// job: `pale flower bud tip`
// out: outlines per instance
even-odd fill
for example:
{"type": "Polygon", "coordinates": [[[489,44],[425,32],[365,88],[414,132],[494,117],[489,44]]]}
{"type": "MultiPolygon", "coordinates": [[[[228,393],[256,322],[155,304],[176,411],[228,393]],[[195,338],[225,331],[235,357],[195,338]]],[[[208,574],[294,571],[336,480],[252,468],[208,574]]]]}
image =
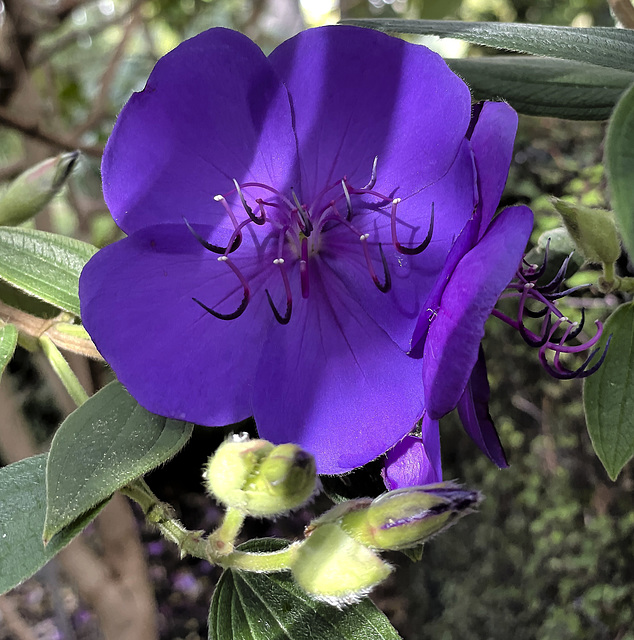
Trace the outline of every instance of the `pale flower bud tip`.
{"type": "Polygon", "coordinates": [[[615,221],[612,212],[600,209],[596,209],[558,199],[552,198],[553,205],[561,217],[565,226],[576,245],[586,259],[596,263],[614,263],[620,255],[621,249],[619,237],[615,221]]]}
{"type": "Polygon", "coordinates": [[[258,517],[273,517],[300,507],[314,494],[317,480],[314,457],[294,444],[275,445],[265,440],[249,440],[244,434],[234,435],[224,442],[210,459],[203,475],[205,479],[208,491],[227,507],[240,509],[246,515],[258,517]]]}

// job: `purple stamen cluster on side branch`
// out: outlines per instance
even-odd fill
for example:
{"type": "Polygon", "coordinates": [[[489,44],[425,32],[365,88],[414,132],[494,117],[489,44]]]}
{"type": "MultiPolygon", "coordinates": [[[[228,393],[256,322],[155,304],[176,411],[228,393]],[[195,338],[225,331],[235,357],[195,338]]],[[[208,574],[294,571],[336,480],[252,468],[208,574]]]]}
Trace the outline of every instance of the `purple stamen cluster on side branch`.
{"type": "Polygon", "coordinates": [[[538,349],[539,358],[544,368],[551,376],[560,379],[584,378],[596,372],[602,364],[606,356],[610,341],[609,336],[600,356],[592,367],[588,367],[600,350],[592,348],[600,341],[603,331],[603,325],[599,320],[595,321],[597,330],[594,336],[586,341],[576,345],[569,344],[579,337],[584,327],[585,319],[585,309],[581,310],[581,321],[573,322],[560,311],[554,302],[576,291],[585,289],[589,285],[581,285],[563,290],[563,286],[570,256],[565,259],[557,273],[551,281],[542,285],[537,284],[546,270],[548,259],[548,246],[541,266],[532,265],[523,260],[515,276],[501,297],[518,299],[518,314],[515,320],[497,309],[492,310],[492,314],[518,330],[525,342],[530,346],[538,349]],[[580,354],[592,350],[579,367],[572,369],[567,368],[561,361],[561,354],[580,354]],[[534,319],[542,318],[539,330],[535,332],[526,326],[525,318],[534,319]],[[537,304],[537,308],[530,308],[527,304],[530,300],[537,304]],[[548,352],[552,352],[552,365],[547,359],[548,352]]]}

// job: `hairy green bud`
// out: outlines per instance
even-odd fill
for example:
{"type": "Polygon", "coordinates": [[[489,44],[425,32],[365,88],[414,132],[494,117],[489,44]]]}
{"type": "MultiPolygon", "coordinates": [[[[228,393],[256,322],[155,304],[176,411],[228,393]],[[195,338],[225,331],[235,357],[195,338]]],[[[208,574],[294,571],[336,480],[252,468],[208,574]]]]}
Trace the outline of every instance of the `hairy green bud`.
{"type": "Polygon", "coordinates": [[[313,529],[307,539],[301,544],[291,565],[291,571],[298,585],[316,599],[338,606],[354,603],[369,592],[372,588],[387,578],[392,569],[390,565],[380,558],[375,552],[352,538],[337,523],[327,523],[313,529]]]}
{"type": "Polygon", "coordinates": [[[223,443],[209,460],[204,475],[208,491],[227,507],[238,509],[247,515],[262,517],[276,516],[301,506],[311,497],[315,490],[316,480],[316,471],[314,458],[295,444],[286,444],[275,446],[268,441],[259,439],[251,440],[244,436],[235,436],[223,443]]]}
{"type": "Polygon", "coordinates": [[[371,548],[381,550],[401,550],[418,545],[455,523],[458,519],[473,511],[482,498],[479,492],[466,490],[451,482],[415,487],[409,487],[385,493],[374,500],[368,505],[350,510],[341,517],[340,522],[341,528],[357,541],[371,548]]]}
{"type": "Polygon", "coordinates": [[[60,190],[66,181],[79,156],[79,151],[73,151],[49,158],[37,164],[18,176],[8,187],[0,199],[0,224],[10,226],[18,225],[30,219],[42,210],[60,190]]]}
{"type": "Polygon", "coordinates": [[[613,264],[621,254],[621,247],[615,221],[612,212],[600,209],[595,209],[553,198],[553,205],[562,218],[563,222],[578,248],[587,260],[591,262],[613,264]]]}

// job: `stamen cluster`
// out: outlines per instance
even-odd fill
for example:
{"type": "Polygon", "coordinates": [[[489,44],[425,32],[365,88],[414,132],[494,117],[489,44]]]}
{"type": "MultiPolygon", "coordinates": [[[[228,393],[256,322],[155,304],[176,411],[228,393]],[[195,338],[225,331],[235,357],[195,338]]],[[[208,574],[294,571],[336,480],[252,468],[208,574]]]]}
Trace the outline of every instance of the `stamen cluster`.
{"type": "Polygon", "coordinates": [[[410,256],[422,253],[431,242],[434,223],[434,208],[432,203],[428,233],[421,243],[412,247],[405,246],[399,242],[397,235],[397,209],[402,199],[387,196],[373,190],[377,180],[378,157],[374,157],[369,183],[359,189],[350,184],[346,177],[322,189],[309,205],[301,202],[294,189],[290,190],[291,198],[268,184],[248,181],[240,185],[234,178],[234,189],[224,195],[215,195],[214,200],[223,206],[234,228],[225,248],[208,242],[184,219],[186,226],[200,244],[209,251],[219,255],[218,261],[224,263],[235,273],[243,289],[243,297],[238,307],[232,313],[222,313],[209,307],[196,297],[192,299],[211,315],[222,320],[234,320],[243,314],[251,300],[252,292],[248,280],[230,257],[242,245],[244,229],[249,225],[263,226],[268,225],[277,242],[277,254],[272,263],[279,268],[286,295],[286,306],[284,314],[280,313],[268,289],[264,291],[277,323],[285,325],[290,322],[293,306],[293,298],[287,268],[289,257],[298,259],[302,297],[307,299],[310,291],[309,270],[309,256],[318,252],[322,241],[321,235],[337,225],[341,225],[357,236],[362,247],[368,271],[378,290],[385,294],[391,290],[392,280],[382,243],[376,240],[370,243],[370,234],[359,230],[353,222],[357,216],[377,214],[390,217],[391,242],[398,253],[410,256]],[[383,279],[378,278],[368,244],[377,244],[383,270],[383,279]],[[227,199],[236,194],[247,217],[240,221],[227,199]],[[266,200],[249,192],[269,192],[272,197],[266,200]],[[375,202],[360,201],[361,196],[373,198],[375,202]],[[259,215],[255,214],[249,200],[258,208],[259,215]],[[345,201],[345,215],[341,210],[345,201]]]}
{"type": "Polygon", "coordinates": [[[533,265],[523,260],[513,280],[508,286],[501,298],[519,298],[517,319],[513,319],[497,309],[492,310],[494,315],[518,330],[523,339],[529,346],[538,348],[539,359],[546,371],[555,378],[562,379],[584,378],[597,371],[605,358],[610,340],[609,336],[599,360],[591,367],[588,366],[599,352],[599,348],[593,349],[580,366],[575,369],[568,368],[561,361],[561,354],[578,354],[592,349],[600,340],[603,330],[603,325],[599,320],[595,321],[597,330],[594,336],[586,341],[576,345],[569,344],[580,335],[584,327],[585,319],[585,310],[581,310],[581,321],[573,322],[558,309],[554,302],[570,294],[588,287],[590,285],[581,285],[563,290],[567,270],[572,254],[567,257],[552,280],[545,284],[537,284],[546,271],[548,260],[548,248],[547,246],[542,266],[533,265]],[[542,319],[539,330],[535,332],[528,328],[525,322],[527,318],[532,319],[542,319]],[[540,307],[532,308],[526,304],[530,300],[535,301],[540,307]],[[548,350],[554,353],[551,365],[547,358],[548,350]]]}

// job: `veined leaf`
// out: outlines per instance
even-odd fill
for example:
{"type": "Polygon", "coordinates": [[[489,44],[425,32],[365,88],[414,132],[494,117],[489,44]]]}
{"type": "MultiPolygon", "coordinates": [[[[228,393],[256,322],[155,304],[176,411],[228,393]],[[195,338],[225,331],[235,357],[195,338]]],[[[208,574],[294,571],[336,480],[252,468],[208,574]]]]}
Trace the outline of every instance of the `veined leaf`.
{"type": "Polygon", "coordinates": [[[43,539],[48,540],[98,504],[107,499],[118,489],[165,462],[178,452],[190,438],[193,428],[192,424],[157,416],[140,407],[119,382],[113,382],[93,396],[67,418],[57,431],[52,443],[47,466],[47,508],[43,539]]]}
{"type": "Polygon", "coordinates": [[[615,480],[623,467],[634,455],[634,302],[619,307],[607,320],[598,347],[603,350],[607,339],[611,335],[611,342],[605,359],[598,371],[584,380],[584,405],[588,429],[594,449],[611,479],[615,480]]]}
{"type": "Polygon", "coordinates": [[[615,69],[634,71],[634,30],[604,27],[581,28],[532,24],[484,22],[469,22],[445,20],[361,19],[348,19],[341,22],[346,24],[373,28],[381,31],[455,38],[475,44],[540,56],[559,58],[598,65],[615,69]]]}
{"type": "Polygon", "coordinates": [[[62,530],[45,548],[42,539],[46,508],[45,474],[47,454],[42,454],[12,464],[0,469],[0,568],[0,593],[5,593],[35,573],[75,537],[99,512],[105,503],[100,504],[75,522],[71,528],[62,530]]]}
{"type": "Polygon", "coordinates": [[[612,199],[612,207],[621,232],[623,241],[630,257],[634,257],[634,84],[619,101],[608,126],[605,149],[605,162],[612,199]]]}
{"type": "Polygon", "coordinates": [[[97,250],[94,246],[74,239],[42,231],[17,227],[0,227],[0,278],[21,290],[54,306],[79,316],[80,312],[78,293],[79,276],[85,264],[97,250]]]}
{"type": "Polygon", "coordinates": [[[11,359],[15,350],[17,344],[18,332],[15,326],[8,324],[0,326],[0,379],[4,370],[11,359]]]}
{"type": "MultiPolygon", "coordinates": [[[[384,615],[369,599],[365,598],[358,603],[341,609],[312,599],[296,585],[289,573],[252,573],[226,569],[216,587],[209,614],[209,640],[313,640],[317,639],[348,640],[397,640],[401,638],[384,615]]],[[[251,540],[238,548],[242,551],[265,552],[278,550],[288,544],[281,539],[251,540]]]]}
{"type": "Polygon", "coordinates": [[[482,58],[454,59],[447,60],[449,67],[469,84],[476,99],[502,99],[509,102],[518,112],[534,116],[548,116],[571,119],[594,120],[607,120],[619,98],[634,81],[634,72],[606,68],[579,62],[556,59],[521,56],[495,56],[482,58]]]}

